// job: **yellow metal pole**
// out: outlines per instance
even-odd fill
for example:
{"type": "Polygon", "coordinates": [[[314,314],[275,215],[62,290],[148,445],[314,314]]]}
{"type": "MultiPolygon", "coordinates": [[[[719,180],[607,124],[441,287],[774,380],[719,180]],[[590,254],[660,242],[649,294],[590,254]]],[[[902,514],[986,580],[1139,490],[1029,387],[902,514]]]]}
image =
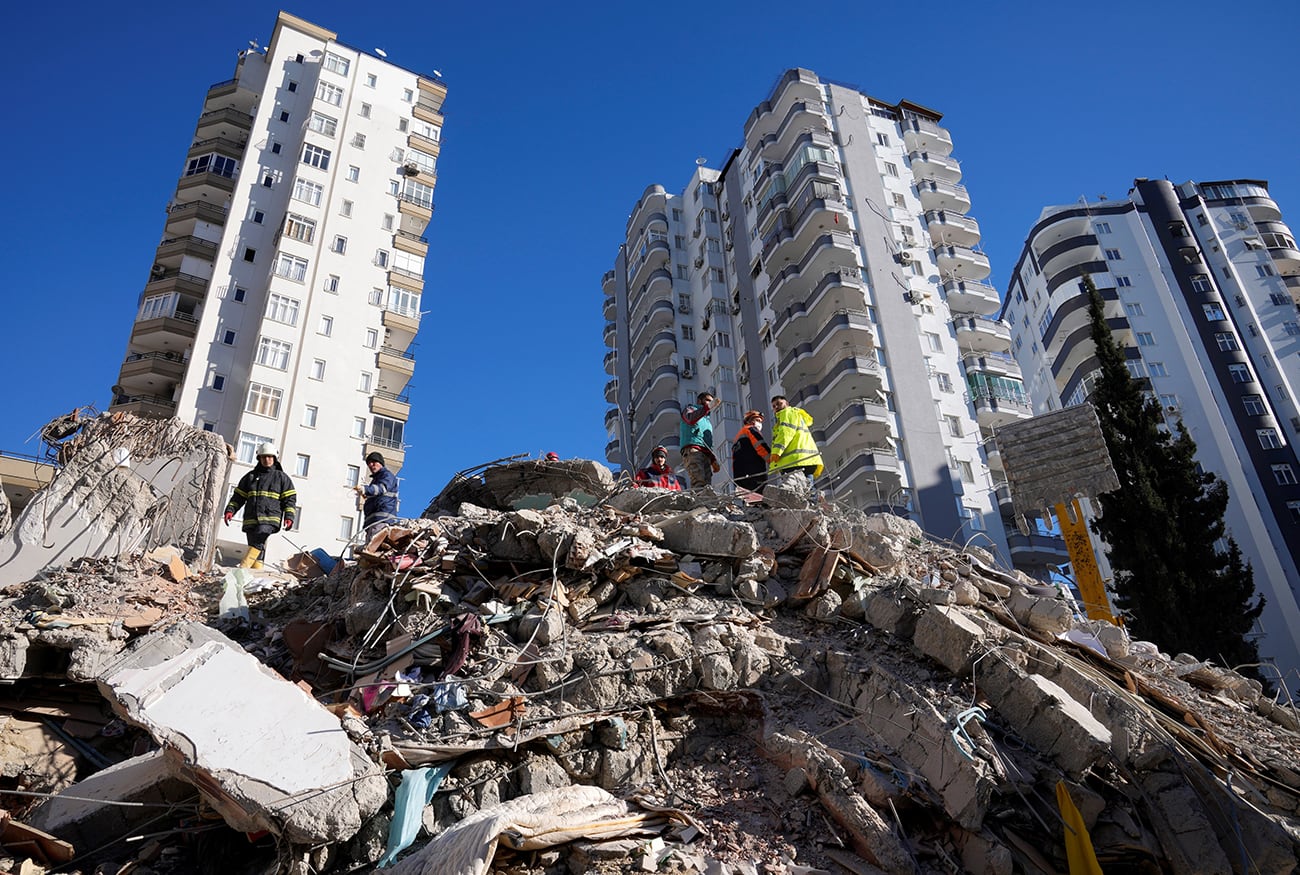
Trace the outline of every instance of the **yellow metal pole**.
{"type": "Polygon", "coordinates": [[[1115,625],[1123,625],[1112,612],[1092,547],[1083,512],[1077,500],[1071,499],[1068,506],[1064,503],[1058,503],[1054,507],[1074,572],[1076,585],[1083,600],[1086,613],[1090,619],[1107,621],[1115,625]]]}

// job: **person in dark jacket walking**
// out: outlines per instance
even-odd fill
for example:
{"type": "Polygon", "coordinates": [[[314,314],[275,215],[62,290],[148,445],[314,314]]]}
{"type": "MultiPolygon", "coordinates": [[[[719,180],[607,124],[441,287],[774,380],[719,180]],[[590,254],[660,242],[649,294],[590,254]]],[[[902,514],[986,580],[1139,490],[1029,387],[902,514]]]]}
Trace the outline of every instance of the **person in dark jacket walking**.
{"type": "Polygon", "coordinates": [[[735,436],[732,446],[733,479],[738,487],[755,492],[761,491],[766,482],[767,465],[770,449],[761,432],[764,419],[762,413],[751,409],[744,415],[744,424],[735,436]]]}
{"type": "Polygon", "coordinates": [[[265,554],[265,545],[269,535],[279,531],[283,525],[284,531],[292,530],[297,512],[296,490],[291,479],[283,470],[278,460],[278,451],[271,443],[262,443],[257,450],[257,465],[243,476],[236,487],[224,513],[225,524],[229,525],[235,513],[243,508],[242,528],[250,548],[239,566],[258,570],[264,566],[261,557],[265,554]]]}
{"type": "Polygon", "coordinates": [[[352,489],[365,498],[363,507],[364,519],[363,526],[367,540],[373,537],[380,529],[397,522],[398,498],[398,481],[394,474],[385,467],[384,457],[379,452],[371,452],[366,458],[367,467],[371,474],[371,483],[364,485],[357,485],[352,489]]]}

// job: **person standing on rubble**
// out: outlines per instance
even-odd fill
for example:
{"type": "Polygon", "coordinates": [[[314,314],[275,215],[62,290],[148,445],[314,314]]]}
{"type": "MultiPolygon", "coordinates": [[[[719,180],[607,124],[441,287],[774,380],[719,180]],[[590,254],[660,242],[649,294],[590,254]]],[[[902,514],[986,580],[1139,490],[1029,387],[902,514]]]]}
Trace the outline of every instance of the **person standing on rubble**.
{"type": "Polygon", "coordinates": [[[713,473],[720,469],[712,450],[713,430],[709,415],[718,405],[718,399],[709,392],[701,392],[697,397],[697,404],[688,405],[680,414],[679,445],[683,464],[691,490],[710,486],[713,473]]]}
{"type": "Polygon", "coordinates": [[[363,514],[364,518],[363,526],[367,540],[373,537],[378,531],[386,526],[396,523],[398,506],[398,481],[394,474],[385,467],[384,457],[379,452],[370,452],[365,460],[371,475],[371,483],[364,485],[359,485],[352,487],[359,496],[364,496],[363,514]]]}
{"type": "Polygon", "coordinates": [[[768,467],[769,474],[779,474],[794,471],[801,471],[812,481],[823,472],[823,462],[811,431],[814,421],[810,414],[800,408],[790,405],[785,396],[778,395],[773,397],[771,402],[775,417],[768,467]]]}
{"type": "Polygon", "coordinates": [[[733,479],[738,487],[755,492],[761,491],[766,482],[768,459],[770,455],[770,448],[761,431],[764,419],[762,413],[756,410],[750,410],[745,413],[742,426],[733,440],[732,454],[733,479]]]}
{"type": "Polygon", "coordinates": [[[664,446],[656,446],[652,452],[651,465],[636,471],[634,483],[637,487],[655,487],[678,491],[682,489],[681,481],[672,470],[668,463],[668,452],[664,446]]]}
{"type": "Polygon", "coordinates": [[[262,443],[257,450],[257,465],[243,476],[236,487],[224,513],[224,521],[228,526],[237,510],[244,508],[242,528],[249,546],[248,552],[240,563],[240,567],[262,569],[266,542],[271,534],[280,531],[282,524],[285,531],[292,530],[296,517],[297,506],[295,486],[278,461],[278,451],[271,443],[262,443]]]}

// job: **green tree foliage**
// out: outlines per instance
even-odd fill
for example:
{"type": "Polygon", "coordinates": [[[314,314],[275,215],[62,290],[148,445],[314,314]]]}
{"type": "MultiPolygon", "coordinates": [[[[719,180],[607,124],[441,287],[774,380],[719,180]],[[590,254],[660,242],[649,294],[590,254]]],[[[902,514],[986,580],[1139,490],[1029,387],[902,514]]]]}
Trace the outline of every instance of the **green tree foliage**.
{"type": "MultiPolygon", "coordinates": [[[[1180,421],[1172,432],[1167,428],[1159,405],[1127,371],[1124,352],[1114,340],[1104,315],[1104,303],[1090,276],[1082,278],[1090,298],[1091,333],[1100,365],[1100,376],[1091,395],[1121,488],[1099,496],[1101,514],[1092,527],[1107,543],[1118,607],[1126,615],[1131,633],[1172,653],[1187,652],[1231,667],[1259,662],[1256,644],[1247,637],[1263,608],[1265,600],[1255,593],[1252,568],[1244,562],[1237,544],[1229,537],[1226,551],[1216,548],[1225,534],[1224,514],[1228,503],[1227,485],[1213,474],[1200,469],[1195,460],[1196,445],[1180,421]]],[[[1260,677],[1253,668],[1242,672],[1260,677]]]]}

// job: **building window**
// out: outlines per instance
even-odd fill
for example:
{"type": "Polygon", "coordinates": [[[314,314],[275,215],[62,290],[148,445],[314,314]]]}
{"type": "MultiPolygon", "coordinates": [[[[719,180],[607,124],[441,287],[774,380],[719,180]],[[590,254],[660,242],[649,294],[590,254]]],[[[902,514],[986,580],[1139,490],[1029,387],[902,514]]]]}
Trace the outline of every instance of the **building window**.
{"type": "Polygon", "coordinates": [[[687,340],[694,340],[694,330],[692,325],[686,324],[682,324],[680,327],[680,331],[682,339],[687,340]]]}
{"type": "Polygon", "coordinates": [[[382,268],[387,268],[389,264],[389,251],[382,249],[377,249],[374,259],[374,264],[382,268]]]}
{"type": "Polygon", "coordinates": [[[258,364],[283,371],[287,369],[292,348],[292,343],[267,337],[261,337],[259,343],[256,359],[258,364]]]}
{"type": "Polygon", "coordinates": [[[1271,466],[1277,485],[1293,485],[1297,483],[1296,476],[1290,464],[1277,464],[1271,466]]]}
{"type": "Polygon", "coordinates": [[[1237,339],[1234,334],[1227,332],[1216,332],[1214,336],[1219,351],[1236,351],[1240,349],[1237,339]]]}
{"type": "Polygon", "coordinates": [[[317,406],[309,405],[305,405],[302,426],[308,428],[315,428],[317,424],[319,410],[317,406]]]}
{"type": "Polygon", "coordinates": [[[968,483],[975,483],[973,467],[969,461],[961,460],[956,460],[956,469],[962,481],[968,483]]]}
{"type": "Polygon", "coordinates": [[[337,119],[317,112],[312,112],[308,124],[308,128],[313,131],[331,138],[335,136],[337,128],[337,119]]]}
{"type": "Polygon", "coordinates": [[[1131,287],[1132,283],[1129,277],[1124,275],[1113,275],[1113,278],[1117,287],[1131,287]]]}
{"type": "Polygon", "coordinates": [[[433,204],[433,187],[407,178],[402,187],[402,195],[403,199],[425,208],[431,208],[433,204]]]}
{"type": "Polygon", "coordinates": [[[1256,434],[1260,444],[1263,449],[1273,449],[1280,448],[1282,444],[1276,431],[1274,428],[1261,428],[1256,430],[1256,434]]]}
{"type": "Polygon", "coordinates": [[[268,173],[265,176],[262,183],[264,187],[269,188],[273,187],[274,179],[272,175],[268,173]]]}
{"type": "Polygon", "coordinates": [[[323,287],[324,291],[330,293],[338,293],[340,279],[338,275],[328,275],[324,282],[323,287]]]}
{"type": "Polygon", "coordinates": [[[1151,376],[1163,377],[1168,375],[1165,365],[1159,361],[1153,361],[1148,363],[1148,371],[1151,376]]]}
{"type": "Polygon", "coordinates": [[[366,76],[365,83],[367,87],[374,88],[377,83],[377,78],[375,74],[367,74],[366,76]]]}
{"type": "Polygon", "coordinates": [[[236,286],[232,291],[231,297],[234,302],[243,303],[246,299],[247,291],[241,287],[236,286]]]}
{"type": "Polygon", "coordinates": [[[224,375],[217,374],[213,374],[211,378],[210,387],[213,390],[218,392],[223,391],[226,379],[224,375]]]}
{"type": "Polygon", "coordinates": [[[412,89],[403,89],[403,96],[402,98],[403,102],[411,103],[414,102],[414,93],[412,89]]]}
{"type": "Polygon", "coordinates": [[[351,144],[356,148],[364,150],[366,143],[366,136],[361,133],[355,133],[351,144]]]}
{"type": "Polygon", "coordinates": [[[1111,228],[1108,222],[1099,221],[1094,223],[1095,234],[1107,234],[1111,233],[1111,228]]]}
{"type": "Polygon", "coordinates": [[[290,213],[287,218],[285,229],[285,236],[309,244],[313,242],[316,228],[316,221],[296,214],[290,213]]]}
{"type": "Polygon", "coordinates": [[[1108,248],[1104,249],[1104,259],[1111,261],[1122,260],[1122,255],[1119,249],[1108,248]]]}
{"type": "Polygon", "coordinates": [[[344,516],[339,519],[339,533],[338,540],[345,541],[351,541],[353,534],[354,519],[350,517],[344,516]]]}
{"type": "Polygon", "coordinates": [[[1140,303],[1134,302],[1125,304],[1125,308],[1127,315],[1136,317],[1144,315],[1143,307],[1140,303]]]}
{"type": "Polygon", "coordinates": [[[224,345],[233,346],[235,345],[237,335],[235,331],[227,329],[221,334],[221,341],[224,345]]]}
{"type": "Polygon", "coordinates": [[[1289,306],[1293,303],[1288,294],[1272,293],[1269,296],[1270,303],[1276,306],[1289,306]]]}
{"type": "Polygon", "coordinates": [[[903,194],[897,193],[893,193],[892,196],[894,206],[901,208],[906,208],[906,200],[903,194]]]}
{"type": "Polygon", "coordinates": [[[953,392],[953,386],[950,376],[944,372],[940,371],[935,373],[935,377],[938,388],[943,392],[948,393],[953,392]]]}
{"type": "Polygon", "coordinates": [[[252,221],[257,224],[263,224],[265,216],[264,212],[260,210],[254,210],[252,216],[252,221]]]}
{"type": "Polygon", "coordinates": [[[1204,315],[1208,321],[1222,321],[1226,320],[1226,315],[1220,304],[1216,302],[1202,305],[1204,315]]]}
{"type": "Polygon", "coordinates": [[[314,145],[307,142],[304,146],[302,157],[302,163],[315,168],[328,171],[331,155],[330,151],[314,145]]]}
{"type": "Polygon", "coordinates": [[[888,147],[890,143],[889,138],[886,134],[878,132],[876,134],[876,141],[878,145],[888,147]]]}
{"type": "Polygon", "coordinates": [[[1255,268],[1259,277],[1262,278],[1274,276],[1274,271],[1270,264],[1257,264],[1255,268]]]}
{"type": "Polygon", "coordinates": [[[925,332],[925,338],[929,351],[934,352],[942,352],[942,344],[940,336],[936,333],[932,332],[925,332]]]}
{"type": "Polygon", "coordinates": [[[1160,394],[1158,397],[1160,405],[1167,411],[1174,412],[1179,409],[1179,402],[1176,394],[1160,394]]]}
{"type": "Polygon", "coordinates": [[[398,131],[404,133],[408,131],[409,122],[407,118],[403,117],[398,119],[398,131]]]}
{"type": "Polygon", "coordinates": [[[404,422],[381,416],[373,416],[372,422],[371,440],[385,447],[396,449],[403,449],[404,422]]]}
{"type": "Polygon", "coordinates": [[[307,260],[287,253],[282,252],[277,257],[275,265],[275,274],[299,283],[305,281],[308,265],[307,260]]]}
{"type": "Polygon", "coordinates": [[[1208,276],[1204,274],[1195,274],[1190,279],[1190,284],[1194,292],[1203,293],[1208,293],[1212,291],[1213,287],[1208,276]]]}
{"type": "Polygon", "coordinates": [[[250,383],[245,412],[261,415],[270,418],[278,418],[279,411],[282,398],[282,390],[258,383],[250,383]]]}
{"type": "MultiPolygon", "coordinates": [[[[360,106],[359,115],[363,118],[371,118],[372,106],[368,103],[363,102],[360,106]]],[[[362,144],[364,146],[364,140],[362,144]]]]}
{"type": "Polygon", "coordinates": [[[353,201],[345,199],[340,203],[340,215],[347,217],[351,217],[353,210],[353,201]]]}
{"type": "Polygon", "coordinates": [[[390,214],[384,214],[381,223],[382,230],[391,231],[394,227],[394,216],[390,214]]]}
{"type": "Polygon", "coordinates": [[[959,417],[951,415],[945,415],[944,417],[950,436],[957,438],[963,437],[963,430],[961,421],[959,417]]]}
{"type": "Polygon", "coordinates": [[[1265,415],[1267,411],[1262,395],[1253,394],[1243,396],[1243,405],[1245,412],[1249,415],[1265,415]]]}
{"type": "Polygon", "coordinates": [[[351,164],[348,169],[346,177],[348,182],[359,182],[360,167],[351,164]]]}
{"type": "Polygon", "coordinates": [[[1246,364],[1240,363],[1229,364],[1228,369],[1232,382],[1237,383],[1249,383],[1254,381],[1246,364]]]}
{"type": "Polygon", "coordinates": [[[279,114],[279,121],[283,123],[288,123],[290,119],[290,113],[286,110],[282,110],[279,114]]]}
{"type": "Polygon", "coordinates": [[[347,238],[341,235],[335,235],[330,247],[332,252],[339,254],[345,254],[347,246],[347,238]]]}
{"type": "Polygon", "coordinates": [[[373,375],[369,372],[361,372],[359,375],[357,390],[361,392],[369,394],[372,389],[373,375]]]}
{"type": "Polygon", "coordinates": [[[341,106],[344,90],[340,87],[336,86],[328,82],[322,81],[318,83],[316,94],[317,99],[325,103],[335,106],[341,106]]]}
{"type": "Polygon", "coordinates": [[[245,247],[243,254],[243,261],[251,263],[255,262],[256,256],[256,249],[249,247],[245,247]]]}
{"type": "Polygon", "coordinates": [[[313,380],[319,381],[324,379],[326,363],[323,359],[314,359],[311,366],[309,374],[309,378],[313,380]]]}
{"type": "Polygon", "coordinates": [[[333,317],[328,315],[321,315],[317,333],[324,336],[331,336],[334,322],[333,317]]]}
{"type": "MultiPolygon", "coordinates": [[[[348,465],[345,476],[345,482],[347,486],[355,486],[359,484],[360,480],[360,466],[356,465],[348,465]]],[[[361,434],[356,436],[364,436],[364,429],[365,421],[361,419],[357,420],[361,425],[361,434]]]]}
{"type": "Polygon", "coordinates": [[[884,162],[884,167],[886,174],[892,177],[899,177],[898,167],[894,164],[890,162],[884,162]]]}
{"type": "Polygon", "coordinates": [[[367,437],[366,428],[366,419],[354,416],[352,434],[353,437],[363,439],[367,437]]]}
{"type": "Polygon", "coordinates": [[[254,464],[256,460],[256,450],[262,443],[273,443],[272,437],[241,432],[238,441],[238,459],[245,464],[254,464]]]}
{"type": "Polygon", "coordinates": [[[333,53],[326,52],[323,64],[325,69],[343,76],[347,76],[350,68],[350,60],[333,53]]]}
{"type": "Polygon", "coordinates": [[[299,201],[318,206],[321,202],[323,191],[323,186],[300,178],[295,180],[293,198],[299,201]]]}
{"type": "Polygon", "coordinates": [[[376,349],[378,345],[378,329],[368,328],[365,333],[364,347],[370,349],[376,349]]]}
{"type": "Polygon", "coordinates": [[[298,454],[296,456],[294,471],[296,476],[305,478],[309,476],[310,464],[310,455],[298,454]]]}
{"type": "Polygon", "coordinates": [[[287,85],[287,91],[291,93],[295,93],[297,91],[298,83],[294,81],[289,81],[287,85]]]}
{"type": "Polygon", "coordinates": [[[1149,332],[1136,332],[1136,339],[1139,346],[1151,346],[1155,345],[1153,334],[1149,332]]]}
{"type": "Polygon", "coordinates": [[[296,299],[283,295],[272,293],[269,297],[266,315],[268,320],[285,324],[292,326],[296,326],[300,308],[300,302],[296,299]]]}

